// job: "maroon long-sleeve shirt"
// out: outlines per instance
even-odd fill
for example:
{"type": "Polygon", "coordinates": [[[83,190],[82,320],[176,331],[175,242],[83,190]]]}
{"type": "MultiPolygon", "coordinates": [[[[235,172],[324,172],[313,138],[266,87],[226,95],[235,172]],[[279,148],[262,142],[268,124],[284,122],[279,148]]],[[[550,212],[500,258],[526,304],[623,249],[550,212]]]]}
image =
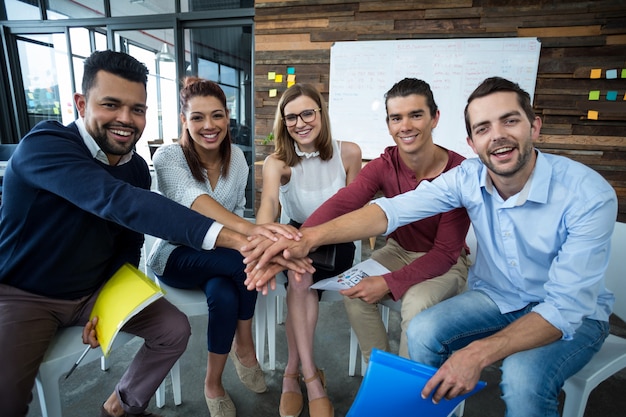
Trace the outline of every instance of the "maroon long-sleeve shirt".
{"type": "MultiPolygon", "coordinates": [[[[430,217],[398,228],[387,237],[396,240],[405,250],[416,252],[426,252],[426,254],[400,269],[383,276],[394,300],[400,299],[411,286],[446,273],[457,261],[463,248],[470,221],[464,208],[430,217]]],[[[362,207],[374,198],[379,191],[387,198],[415,189],[419,183],[414,172],[405,165],[396,146],[389,146],[382,155],[366,164],[352,183],[340,190],[317,209],[304,223],[304,227],[315,226],[362,207]]],[[[464,157],[448,149],[448,162],[444,172],[460,164],[464,157]]],[[[430,181],[430,178],[422,181],[430,181]]]]}

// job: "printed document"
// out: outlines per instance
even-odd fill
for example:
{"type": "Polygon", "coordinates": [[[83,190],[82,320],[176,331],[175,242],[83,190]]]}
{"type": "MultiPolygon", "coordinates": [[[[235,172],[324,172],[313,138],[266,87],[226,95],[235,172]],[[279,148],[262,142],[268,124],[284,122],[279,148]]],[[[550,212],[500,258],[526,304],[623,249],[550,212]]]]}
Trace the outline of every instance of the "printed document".
{"type": "Polygon", "coordinates": [[[330,278],[325,279],[313,284],[310,289],[333,290],[338,291],[348,289],[354,286],[364,278],[370,276],[379,276],[390,272],[388,269],[376,261],[370,258],[354,266],[348,270],[340,274],[330,278]]]}

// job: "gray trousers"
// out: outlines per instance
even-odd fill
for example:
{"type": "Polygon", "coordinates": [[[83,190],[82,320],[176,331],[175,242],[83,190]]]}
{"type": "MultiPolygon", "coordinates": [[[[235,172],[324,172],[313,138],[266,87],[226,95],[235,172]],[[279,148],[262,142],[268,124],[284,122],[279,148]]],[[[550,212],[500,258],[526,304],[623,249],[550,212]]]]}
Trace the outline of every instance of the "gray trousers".
{"type": "MultiPolygon", "coordinates": [[[[32,391],[39,366],[52,339],[59,328],[71,326],[85,326],[98,293],[75,300],[63,300],[44,297],[20,290],[11,286],[0,284],[0,409],[3,417],[25,417],[32,398],[32,391]]],[[[139,414],[147,407],[149,401],[175,362],[184,352],[191,333],[190,325],[187,317],[165,299],[159,299],[140,312],[123,327],[122,331],[142,337],[145,342],[118,383],[115,390],[126,413],[139,414]]],[[[96,415],[99,410],[85,411],[86,414],[96,415]]]]}

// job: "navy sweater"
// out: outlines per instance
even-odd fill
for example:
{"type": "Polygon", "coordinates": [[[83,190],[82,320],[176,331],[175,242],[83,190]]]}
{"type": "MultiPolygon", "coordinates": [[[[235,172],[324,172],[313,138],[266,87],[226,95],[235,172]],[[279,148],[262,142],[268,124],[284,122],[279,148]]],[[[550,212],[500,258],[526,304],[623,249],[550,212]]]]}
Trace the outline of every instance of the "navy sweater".
{"type": "Polygon", "coordinates": [[[94,159],[85,145],[75,124],[65,127],[56,122],[41,122],[23,138],[12,157],[5,172],[0,219],[0,282],[37,294],[53,298],[72,299],[93,293],[126,261],[138,265],[144,233],[200,249],[205,235],[213,221],[149,190],[151,181],[147,165],[139,155],[134,154],[131,161],[120,166],[109,166],[94,159]]]}

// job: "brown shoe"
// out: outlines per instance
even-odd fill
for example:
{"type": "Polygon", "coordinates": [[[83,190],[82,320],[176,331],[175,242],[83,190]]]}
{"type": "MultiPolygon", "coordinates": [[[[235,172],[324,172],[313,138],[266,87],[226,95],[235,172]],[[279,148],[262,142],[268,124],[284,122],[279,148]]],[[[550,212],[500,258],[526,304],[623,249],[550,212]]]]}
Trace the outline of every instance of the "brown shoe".
{"type": "MultiPolygon", "coordinates": [[[[125,413],[118,417],[163,417],[162,415],[158,415],[150,412],[144,411],[142,413],[138,414],[133,414],[125,413]]],[[[104,406],[101,407],[100,417],[117,417],[110,414],[105,410],[104,406]]]]}
{"type": "MultiPolygon", "coordinates": [[[[321,397],[313,400],[309,400],[309,417],[334,417],[334,408],[327,395],[326,397],[321,397]]],[[[318,369],[318,371],[311,377],[304,380],[305,384],[314,381],[319,378],[324,390],[326,390],[326,383],[325,376],[323,371],[318,369]]]]}
{"type": "MultiPolygon", "coordinates": [[[[285,392],[281,394],[279,406],[279,413],[281,417],[298,417],[301,413],[303,409],[303,397],[301,393],[295,392],[285,392]]],[[[298,374],[284,374],[284,378],[290,378],[298,380],[299,376],[298,374]]]]}

